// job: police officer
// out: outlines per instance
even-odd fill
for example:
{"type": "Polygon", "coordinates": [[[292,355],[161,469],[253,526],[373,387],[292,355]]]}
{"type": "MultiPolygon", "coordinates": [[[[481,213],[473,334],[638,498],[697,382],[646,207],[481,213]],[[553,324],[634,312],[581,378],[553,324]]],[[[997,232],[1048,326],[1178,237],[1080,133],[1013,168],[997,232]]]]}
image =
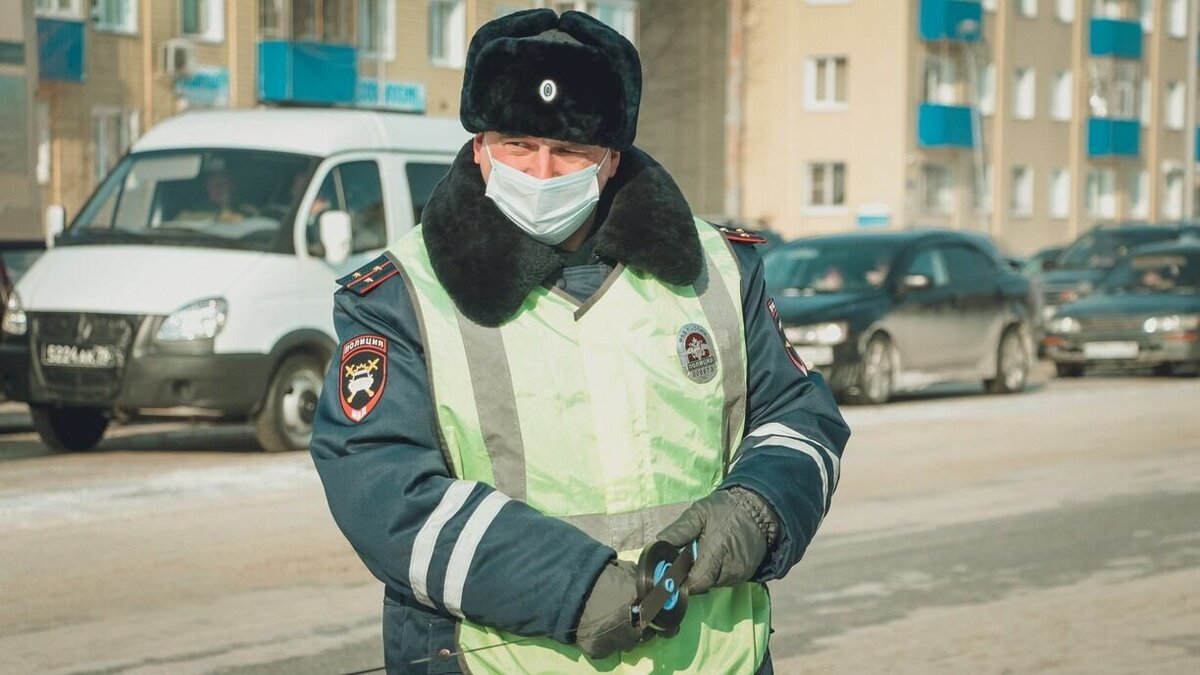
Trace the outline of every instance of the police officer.
{"type": "Polygon", "coordinates": [[[848,431],[820,374],[808,373],[782,336],[751,233],[718,228],[694,218],[676,185],[660,165],[633,145],[641,91],[640,61],[630,42],[587,14],[536,9],[504,16],[479,28],[468,50],[461,104],[461,122],[473,133],[425,208],[421,224],[382,257],[344,279],[334,301],[339,342],[318,410],[311,450],[334,518],[372,573],[385,584],[383,624],[386,665],[392,673],[771,673],[767,644],[770,608],[764,582],[781,577],[801,558],[830,504],[848,431]],[[687,581],[691,596],[680,632],[669,638],[643,633],[630,620],[637,587],[634,561],[642,548],[660,538],[680,547],[698,540],[698,555],[687,581]]]}

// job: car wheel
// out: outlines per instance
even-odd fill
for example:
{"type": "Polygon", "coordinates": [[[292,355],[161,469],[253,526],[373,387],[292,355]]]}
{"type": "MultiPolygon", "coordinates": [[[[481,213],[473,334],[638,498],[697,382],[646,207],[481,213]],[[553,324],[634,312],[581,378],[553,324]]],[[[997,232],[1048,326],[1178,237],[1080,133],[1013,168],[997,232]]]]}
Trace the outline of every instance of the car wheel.
{"type": "Polygon", "coordinates": [[[851,389],[847,397],[849,402],[857,404],[882,404],[889,400],[894,386],[895,366],[894,349],[889,339],[882,335],[876,335],[869,341],[859,364],[857,385],[851,389]]]}
{"type": "Polygon", "coordinates": [[[261,410],[255,421],[255,434],[264,451],[270,452],[289,451],[305,449],[310,441],[317,404],[323,381],[323,365],[317,357],[307,354],[294,354],[285,359],[276,372],[270,384],[261,410]]]}
{"type": "Polygon", "coordinates": [[[36,404],[30,404],[30,411],[35,431],[46,445],[57,451],[84,451],[94,449],[99,443],[109,423],[109,418],[103,409],[82,407],[70,407],[36,404]]]}
{"type": "Polygon", "coordinates": [[[1086,368],[1083,364],[1055,363],[1056,375],[1060,377],[1071,378],[1080,377],[1084,375],[1086,368]]]}
{"type": "Polygon", "coordinates": [[[1013,393],[1023,390],[1027,382],[1030,366],[1030,359],[1023,336],[1023,329],[1016,325],[1005,330],[997,347],[997,366],[996,377],[984,381],[985,389],[991,393],[1013,393]]]}

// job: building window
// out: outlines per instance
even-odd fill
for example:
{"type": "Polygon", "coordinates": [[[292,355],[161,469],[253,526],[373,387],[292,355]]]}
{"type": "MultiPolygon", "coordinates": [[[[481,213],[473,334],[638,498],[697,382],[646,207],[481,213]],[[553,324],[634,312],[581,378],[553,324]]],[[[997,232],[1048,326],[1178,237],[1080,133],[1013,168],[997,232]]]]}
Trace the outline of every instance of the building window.
{"type": "Polygon", "coordinates": [[[436,65],[459,68],[464,64],[466,45],[465,0],[429,0],[429,38],[428,53],[430,62],[436,65]]]}
{"type": "Polygon", "coordinates": [[[805,89],[806,109],[841,109],[846,107],[846,98],[847,58],[839,56],[809,57],[806,63],[806,80],[805,89]]]}
{"type": "Polygon", "coordinates": [[[1070,170],[1063,168],[1052,169],[1049,188],[1049,213],[1052,218],[1066,218],[1070,211],[1070,170]]]}
{"type": "Polygon", "coordinates": [[[1100,18],[1117,19],[1125,19],[1124,8],[1126,0],[1093,0],[1092,4],[1093,16],[1100,18]]]}
{"type": "Polygon", "coordinates": [[[354,30],[356,3],[352,0],[322,0],[322,26],[321,35],[324,42],[334,44],[354,44],[354,30]]]}
{"type": "Polygon", "coordinates": [[[954,206],[954,180],[951,168],[945,165],[937,164],[926,164],[922,166],[921,185],[921,205],[923,213],[938,215],[946,215],[952,213],[954,206]]]}
{"type": "Polygon", "coordinates": [[[1149,33],[1153,31],[1154,23],[1154,11],[1155,9],[1154,0],[1139,0],[1139,16],[1143,31],[1149,33]]]}
{"type": "Polygon", "coordinates": [[[553,8],[560,14],[564,11],[573,10],[587,13],[607,24],[635,44],[636,20],[636,0],[556,0],[553,4],[553,8]]]}
{"type": "Polygon", "coordinates": [[[96,106],[92,112],[93,171],[93,179],[99,183],[126,153],[139,134],[139,118],[138,111],[109,106],[96,106]]]}
{"type": "Polygon", "coordinates": [[[1075,0],[1057,0],[1056,7],[1056,13],[1059,20],[1063,22],[1073,22],[1075,18],[1075,0]]]}
{"type": "Polygon", "coordinates": [[[1162,214],[1165,219],[1172,220],[1183,218],[1183,205],[1185,174],[1183,167],[1171,163],[1164,165],[1164,190],[1162,204],[1162,214]]]}
{"type": "Polygon", "coordinates": [[[284,4],[284,0],[260,0],[259,11],[259,20],[261,37],[268,39],[279,39],[287,37],[286,26],[286,18],[284,4]]]}
{"type": "Polygon", "coordinates": [[[992,115],[995,110],[995,66],[991,63],[987,63],[981,69],[978,82],[979,90],[979,97],[978,104],[981,114],[986,115],[992,115]]]}
{"type": "Polygon", "coordinates": [[[395,0],[359,0],[358,45],[364,58],[391,60],[395,58],[395,0]]]}
{"type": "Polygon", "coordinates": [[[826,208],[840,209],[845,206],[845,183],[846,165],[841,162],[817,162],[808,164],[808,184],[806,206],[817,209],[826,208]]]}
{"type": "Polygon", "coordinates": [[[1118,59],[1096,59],[1091,62],[1091,76],[1089,100],[1089,112],[1092,117],[1119,119],[1136,119],[1140,106],[1138,100],[1138,92],[1142,76],[1140,62],[1118,59]]]}
{"type": "Polygon", "coordinates": [[[1182,130],[1185,125],[1185,87],[1183,81],[1171,81],[1167,86],[1164,103],[1164,125],[1173,130],[1182,130]]]}
{"type": "Polygon", "coordinates": [[[1073,73],[1069,71],[1057,71],[1054,75],[1051,87],[1051,117],[1056,120],[1067,121],[1071,119],[1073,104],[1073,73]]]}
{"type": "Polygon", "coordinates": [[[995,12],[997,4],[997,0],[982,0],[983,9],[990,12],[995,12]]]}
{"type": "Polygon", "coordinates": [[[183,35],[206,41],[218,42],[224,39],[224,3],[220,0],[182,0],[182,24],[181,31],[183,35]]]}
{"type": "Polygon", "coordinates": [[[990,213],[993,190],[993,176],[992,167],[989,165],[983,167],[982,174],[982,181],[980,181],[978,168],[973,169],[972,174],[973,179],[972,190],[972,206],[977,213],[990,213]]]}
{"type": "Polygon", "coordinates": [[[957,91],[955,60],[946,54],[928,54],[925,61],[924,98],[926,102],[944,105],[953,105],[958,102],[957,91]]]}
{"type": "Polygon", "coordinates": [[[133,0],[93,0],[93,27],[99,30],[134,34],[137,30],[137,2],[133,0]]]}
{"type": "Polygon", "coordinates": [[[1034,69],[1030,67],[1020,67],[1015,70],[1014,103],[1013,114],[1015,118],[1024,120],[1033,119],[1036,111],[1036,77],[1034,69]]]}
{"type": "Polygon", "coordinates": [[[1167,0],[1168,4],[1167,9],[1167,22],[1168,32],[1172,37],[1181,38],[1186,37],[1187,31],[1187,7],[1186,0],[1167,0]]]}
{"type": "Polygon", "coordinates": [[[1140,219],[1147,219],[1149,215],[1149,172],[1144,169],[1139,169],[1130,172],[1128,189],[1129,199],[1129,209],[1130,217],[1140,219]]]}
{"type": "Polygon", "coordinates": [[[1021,16],[1029,18],[1036,17],[1038,9],[1038,4],[1037,0],[1019,0],[1018,4],[1021,16]]]}
{"type": "Polygon", "coordinates": [[[1115,176],[1113,169],[1093,169],[1088,172],[1084,195],[1085,199],[1085,210],[1089,216],[1101,218],[1114,218],[1116,213],[1115,176]]]}
{"type": "Polygon", "coordinates": [[[83,18],[82,5],[82,0],[35,0],[35,15],[54,18],[79,19],[83,18]]]}
{"type": "Polygon", "coordinates": [[[1033,213],[1034,190],[1034,173],[1031,167],[1023,165],[1013,167],[1012,173],[1012,187],[1010,207],[1011,214],[1016,217],[1024,217],[1029,216],[1033,213]]]}

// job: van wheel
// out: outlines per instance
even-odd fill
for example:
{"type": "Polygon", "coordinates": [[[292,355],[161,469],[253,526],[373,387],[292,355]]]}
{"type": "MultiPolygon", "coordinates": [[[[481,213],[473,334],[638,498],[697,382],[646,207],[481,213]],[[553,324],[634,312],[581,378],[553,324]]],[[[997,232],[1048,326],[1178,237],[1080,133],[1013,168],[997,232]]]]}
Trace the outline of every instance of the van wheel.
{"type": "Polygon", "coordinates": [[[847,395],[848,402],[856,404],[882,404],[889,400],[893,389],[895,373],[895,366],[894,350],[889,339],[882,335],[877,335],[869,341],[860,361],[858,380],[855,386],[851,388],[847,395]]]}
{"type": "Polygon", "coordinates": [[[1016,325],[1005,330],[997,347],[997,368],[996,377],[983,382],[988,393],[1012,393],[1022,391],[1026,384],[1030,367],[1030,359],[1026,348],[1022,329],[1016,325]]]}
{"type": "Polygon", "coordinates": [[[59,451],[84,451],[94,449],[99,443],[109,423],[109,419],[104,409],[81,407],[68,407],[39,404],[30,404],[30,411],[34,427],[41,440],[52,449],[59,451]]]}
{"type": "Polygon", "coordinates": [[[255,434],[264,451],[271,452],[301,450],[307,448],[311,435],[318,400],[322,386],[324,369],[320,359],[308,354],[295,354],[286,358],[277,370],[269,386],[261,411],[255,420],[255,434]]]}

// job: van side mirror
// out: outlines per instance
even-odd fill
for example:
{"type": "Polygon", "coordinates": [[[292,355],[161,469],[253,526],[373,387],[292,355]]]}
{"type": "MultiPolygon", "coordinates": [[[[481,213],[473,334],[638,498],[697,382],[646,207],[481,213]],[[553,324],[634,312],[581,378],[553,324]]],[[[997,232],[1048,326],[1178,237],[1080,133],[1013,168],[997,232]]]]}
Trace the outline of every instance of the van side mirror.
{"type": "Polygon", "coordinates": [[[351,220],[348,212],[336,210],[330,210],[321,214],[319,221],[319,229],[320,239],[325,251],[325,259],[330,263],[336,265],[345,261],[349,256],[351,248],[351,220]]]}
{"type": "Polygon", "coordinates": [[[65,230],[66,220],[66,215],[65,208],[60,205],[49,205],[45,211],[45,222],[44,224],[46,249],[53,248],[56,238],[65,230]]]}
{"type": "Polygon", "coordinates": [[[901,285],[901,292],[907,292],[925,290],[932,287],[932,280],[928,275],[922,274],[909,274],[904,276],[901,285]]]}

